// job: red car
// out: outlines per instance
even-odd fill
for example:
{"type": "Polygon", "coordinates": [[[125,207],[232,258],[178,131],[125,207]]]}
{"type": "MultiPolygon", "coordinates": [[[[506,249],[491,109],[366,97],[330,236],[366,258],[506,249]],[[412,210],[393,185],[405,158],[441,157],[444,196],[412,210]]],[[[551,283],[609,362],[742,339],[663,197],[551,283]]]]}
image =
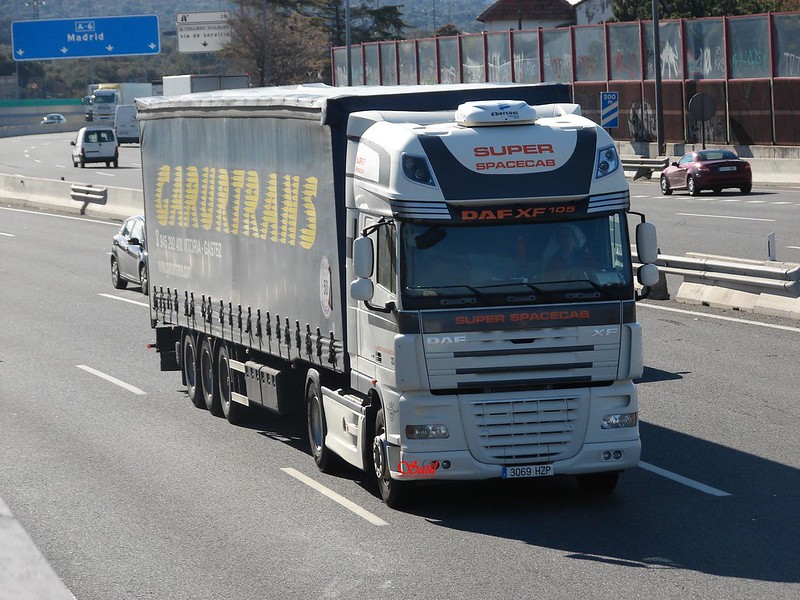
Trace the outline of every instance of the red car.
{"type": "Polygon", "coordinates": [[[678,162],[674,162],[662,171],[660,179],[660,186],[662,194],[669,195],[676,189],[686,189],[690,195],[698,195],[701,191],[710,189],[715,193],[719,193],[725,188],[738,188],[744,195],[752,190],[752,174],[750,164],[746,161],[741,159],[733,152],[726,150],[708,150],[696,151],[685,154],[678,162]]]}

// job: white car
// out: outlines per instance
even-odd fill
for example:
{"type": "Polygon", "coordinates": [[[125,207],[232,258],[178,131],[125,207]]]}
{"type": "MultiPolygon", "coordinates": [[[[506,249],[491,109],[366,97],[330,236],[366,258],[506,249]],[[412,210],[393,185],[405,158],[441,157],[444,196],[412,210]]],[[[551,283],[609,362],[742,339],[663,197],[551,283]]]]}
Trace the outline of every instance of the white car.
{"type": "Polygon", "coordinates": [[[80,165],[83,169],[87,163],[105,162],[107,168],[113,163],[114,168],[118,167],[119,148],[116,136],[113,128],[109,126],[88,126],[80,129],[75,140],[71,142],[72,148],[72,160],[74,168],[80,165]]]}
{"type": "Polygon", "coordinates": [[[41,124],[47,125],[52,124],[62,124],[66,123],[66,118],[62,114],[54,113],[45,115],[42,119],[41,124]]]}

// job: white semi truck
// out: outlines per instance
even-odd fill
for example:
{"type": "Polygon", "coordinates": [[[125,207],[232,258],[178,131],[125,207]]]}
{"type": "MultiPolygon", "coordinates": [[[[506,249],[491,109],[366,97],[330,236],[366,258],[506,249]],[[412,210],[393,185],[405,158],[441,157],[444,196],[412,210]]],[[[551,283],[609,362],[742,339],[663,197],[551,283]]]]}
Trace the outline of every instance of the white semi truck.
{"type": "Polygon", "coordinates": [[[104,83],[97,86],[91,94],[92,122],[108,122],[113,125],[117,106],[122,105],[132,105],[137,97],[153,96],[153,86],[149,83],[104,83]]]}
{"type": "Polygon", "coordinates": [[[570,103],[568,88],[558,84],[518,85],[462,85],[332,88],[318,85],[226,91],[138,100],[151,289],[151,319],[163,370],[180,370],[191,402],[237,423],[254,405],[282,413],[305,411],[311,452],[322,472],[341,459],[369,473],[386,504],[397,507],[414,494],[419,479],[457,480],[575,475],[581,488],[600,493],[614,490],[619,472],[637,466],[640,455],[637,391],[633,381],[643,370],[641,327],[636,321],[634,278],[646,288],[657,281],[655,229],[639,214],[634,223],[641,266],[634,277],[629,232],[629,190],[611,137],[570,103]]]}

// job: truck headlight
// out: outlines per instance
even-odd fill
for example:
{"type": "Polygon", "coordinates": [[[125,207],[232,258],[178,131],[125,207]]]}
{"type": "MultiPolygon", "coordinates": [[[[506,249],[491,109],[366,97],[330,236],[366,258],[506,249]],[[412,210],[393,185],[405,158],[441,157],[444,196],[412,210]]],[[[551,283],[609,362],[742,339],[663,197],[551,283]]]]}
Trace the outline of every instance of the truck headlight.
{"type": "Polygon", "coordinates": [[[635,427],[638,423],[638,414],[634,412],[635,413],[627,413],[606,415],[602,418],[601,427],[603,430],[635,427]]]}
{"type": "Polygon", "coordinates": [[[442,439],[450,437],[447,427],[442,424],[436,424],[430,425],[424,424],[422,425],[407,425],[405,430],[406,432],[406,436],[410,439],[442,439]]]}
{"type": "Polygon", "coordinates": [[[599,179],[613,173],[618,168],[620,163],[618,155],[614,146],[608,146],[598,151],[597,160],[597,165],[596,178],[599,179]]]}

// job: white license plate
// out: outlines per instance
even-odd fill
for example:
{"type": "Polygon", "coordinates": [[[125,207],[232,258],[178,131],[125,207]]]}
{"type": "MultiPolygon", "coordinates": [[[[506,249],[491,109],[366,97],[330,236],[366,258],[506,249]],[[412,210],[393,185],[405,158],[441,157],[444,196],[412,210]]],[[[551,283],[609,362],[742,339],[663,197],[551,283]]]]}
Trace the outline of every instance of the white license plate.
{"type": "Polygon", "coordinates": [[[534,466],[525,466],[503,467],[502,472],[502,478],[526,478],[550,476],[554,474],[552,465],[536,465],[534,466]]]}
{"type": "Polygon", "coordinates": [[[723,166],[718,169],[721,172],[725,172],[736,171],[738,167],[734,166],[723,166]]]}

